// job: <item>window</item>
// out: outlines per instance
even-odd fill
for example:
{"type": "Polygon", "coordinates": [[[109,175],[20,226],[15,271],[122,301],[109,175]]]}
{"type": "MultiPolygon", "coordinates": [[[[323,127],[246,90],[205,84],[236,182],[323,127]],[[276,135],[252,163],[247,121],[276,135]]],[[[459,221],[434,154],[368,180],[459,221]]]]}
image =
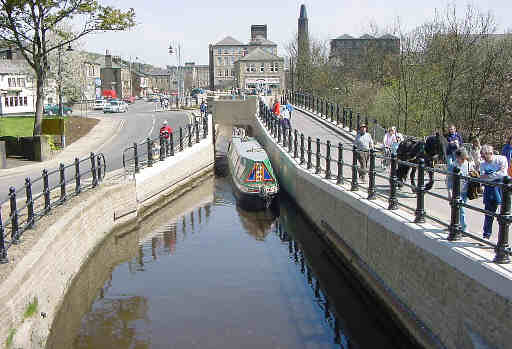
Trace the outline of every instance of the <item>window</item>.
{"type": "Polygon", "coordinates": [[[275,62],[273,63],[271,63],[270,67],[270,71],[273,72],[278,72],[279,70],[279,63],[275,62]]]}
{"type": "Polygon", "coordinates": [[[225,57],[224,62],[225,65],[230,65],[230,57],[225,57]]]}
{"type": "Polygon", "coordinates": [[[241,55],[242,53],[242,48],[239,48],[238,50],[238,54],[241,55]]]}
{"type": "Polygon", "coordinates": [[[25,79],[21,78],[18,78],[17,81],[17,85],[20,87],[25,87],[25,79]]]}
{"type": "Polygon", "coordinates": [[[222,61],[223,63],[222,57],[217,57],[217,65],[222,65],[222,61]]]}
{"type": "Polygon", "coordinates": [[[9,107],[9,98],[7,97],[5,97],[5,106],[8,107],[9,107]]]}
{"type": "Polygon", "coordinates": [[[235,56],[231,56],[231,64],[233,65],[235,61],[235,56]]]}
{"type": "Polygon", "coordinates": [[[28,105],[27,97],[25,97],[27,96],[23,97],[23,105],[26,106],[28,105]]]}
{"type": "Polygon", "coordinates": [[[14,97],[14,105],[17,106],[18,106],[18,97],[16,97],[18,96],[14,97]]]}
{"type": "Polygon", "coordinates": [[[256,72],[256,67],[254,63],[251,63],[250,66],[250,72],[256,72]]]}
{"type": "Polygon", "coordinates": [[[227,68],[225,71],[225,77],[229,77],[230,76],[230,72],[227,68]]]}
{"type": "Polygon", "coordinates": [[[217,75],[219,76],[217,77],[222,77],[223,76],[222,73],[223,73],[222,70],[219,70],[217,75]]]}
{"type": "Polygon", "coordinates": [[[222,53],[222,49],[220,48],[218,48],[218,55],[221,55],[222,53]]]}
{"type": "Polygon", "coordinates": [[[227,55],[228,54],[228,50],[226,47],[224,50],[224,55],[227,55]]]}
{"type": "Polygon", "coordinates": [[[264,72],[265,70],[265,65],[266,64],[262,63],[260,65],[260,72],[264,72]]]}
{"type": "Polygon", "coordinates": [[[234,77],[235,75],[235,70],[232,70],[231,72],[231,76],[234,77]]]}
{"type": "Polygon", "coordinates": [[[250,72],[250,67],[248,63],[246,66],[245,64],[246,70],[246,72],[250,72]]]}

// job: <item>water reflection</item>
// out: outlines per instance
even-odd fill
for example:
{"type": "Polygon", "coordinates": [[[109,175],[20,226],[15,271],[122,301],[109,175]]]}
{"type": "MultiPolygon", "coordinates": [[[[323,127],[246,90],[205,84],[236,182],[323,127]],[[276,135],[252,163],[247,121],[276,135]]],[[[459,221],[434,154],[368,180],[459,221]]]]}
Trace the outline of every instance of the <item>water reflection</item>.
{"type": "Polygon", "coordinates": [[[108,255],[119,254],[120,242],[108,241],[86,267],[67,297],[63,309],[52,329],[52,348],[242,348],[414,348],[385,315],[377,314],[372,302],[352,284],[351,280],[329,256],[328,250],[292,203],[282,199],[279,212],[248,212],[236,207],[229,182],[225,179],[218,179],[196,189],[193,196],[186,196],[149,218],[134,232],[122,238],[132,240],[132,245],[111,262],[108,255]],[[88,296],[83,298],[84,287],[88,296]]]}

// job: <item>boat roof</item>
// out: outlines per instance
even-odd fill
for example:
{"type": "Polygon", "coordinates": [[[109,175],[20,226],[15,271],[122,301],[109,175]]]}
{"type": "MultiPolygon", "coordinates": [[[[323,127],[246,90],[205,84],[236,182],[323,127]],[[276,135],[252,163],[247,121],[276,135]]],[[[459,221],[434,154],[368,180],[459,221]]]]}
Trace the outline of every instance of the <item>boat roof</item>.
{"type": "Polygon", "coordinates": [[[263,161],[268,158],[267,154],[263,147],[261,146],[257,140],[251,137],[238,137],[234,136],[232,140],[233,146],[237,149],[237,153],[242,157],[250,159],[254,161],[263,161]]]}

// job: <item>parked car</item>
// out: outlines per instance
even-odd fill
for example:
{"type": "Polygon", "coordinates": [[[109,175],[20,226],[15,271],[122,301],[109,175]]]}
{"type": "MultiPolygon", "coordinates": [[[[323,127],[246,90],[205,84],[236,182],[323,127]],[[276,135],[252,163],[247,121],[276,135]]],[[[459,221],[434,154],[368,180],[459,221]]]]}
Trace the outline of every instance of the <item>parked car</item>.
{"type": "Polygon", "coordinates": [[[94,110],[103,110],[104,107],[106,103],[106,100],[102,99],[96,99],[94,103],[94,110]]]}
{"type": "Polygon", "coordinates": [[[109,113],[107,112],[114,113],[127,112],[128,108],[127,104],[123,101],[117,100],[109,100],[111,101],[107,102],[103,110],[104,113],[109,113]]]}
{"type": "Polygon", "coordinates": [[[123,98],[123,101],[128,104],[131,104],[135,102],[136,98],[133,96],[130,96],[123,98]]]}
{"type": "MultiPolygon", "coordinates": [[[[59,115],[59,105],[57,104],[48,104],[43,106],[43,113],[51,116],[52,115],[59,115]]],[[[72,114],[72,108],[68,107],[64,105],[63,108],[63,115],[67,115],[68,116],[72,114]]]]}

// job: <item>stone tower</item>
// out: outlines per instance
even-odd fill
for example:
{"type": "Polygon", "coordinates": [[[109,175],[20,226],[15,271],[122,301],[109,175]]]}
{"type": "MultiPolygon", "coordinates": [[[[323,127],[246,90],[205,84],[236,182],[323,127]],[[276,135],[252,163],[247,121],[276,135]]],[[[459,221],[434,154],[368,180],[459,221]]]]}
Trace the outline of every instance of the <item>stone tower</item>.
{"type": "Polygon", "coordinates": [[[297,53],[296,72],[297,84],[299,89],[303,89],[307,88],[306,84],[307,78],[307,73],[309,65],[310,48],[309,41],[308,21],[305,4],[302,4],[300,8],[300,14],[298,20],[297,53]]]}

